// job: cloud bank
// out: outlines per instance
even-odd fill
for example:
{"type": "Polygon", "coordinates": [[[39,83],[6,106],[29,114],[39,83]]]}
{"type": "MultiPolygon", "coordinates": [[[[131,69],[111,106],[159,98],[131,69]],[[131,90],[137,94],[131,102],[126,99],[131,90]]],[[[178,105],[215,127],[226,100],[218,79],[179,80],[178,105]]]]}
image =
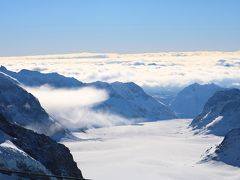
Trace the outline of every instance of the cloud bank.
{"type": "Polygon", "coordinates": [[[91,108],[95,105],[104,101],[108,99],[108,95],[106,91],[87,87],[88,88],[72,89],[55,89],[47,86],[43,86],[39,88],[23,87],[30,92],[39,99],[41,104],[44,108],[52,117],[60,122],[63,126],[69,128],[67,129],[73,130],[86,129],[94,127],[103,127],[123,124],[127,124],[128,122],[127,120],[119,116],[107,113],[97,112],[93,111],[91,108]]]}
{"type": "Polygon", "coordinates": [[[57,55],[31,56],[13,57],[0,57],[0,63],[10,69],[17,71],[23,68],[35,70],[40,70],[43,72],[57,72],[64,75],[74,77],[84,82],[103,81],[112,82],[116,81],[127,82],[132,81],[141,86],[150,88],[163,87],[181,87],[194,82],[207,83],[217,82],[219,83],[227,81],[229,83],[223,85],[231,85],[240,81],[240,75],[239,71],[240,67],[240,51],[234,52],[173,52],[153,53],[131,54],[114,54],[102,53],[104,54],[90,53],[69,54],[57,55]]]}

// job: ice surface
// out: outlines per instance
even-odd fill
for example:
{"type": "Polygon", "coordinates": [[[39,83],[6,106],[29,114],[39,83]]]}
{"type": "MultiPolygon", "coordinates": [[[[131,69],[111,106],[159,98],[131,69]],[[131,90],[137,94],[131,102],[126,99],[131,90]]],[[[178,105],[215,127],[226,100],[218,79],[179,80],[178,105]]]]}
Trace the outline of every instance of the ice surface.
{"type": "Polygon", "coordinates": [[[223,179],[236,180],[240,178],[240,169],[236,168],[217,162],[199,163],[207,149],[220,143],[223,138],[212,135],[194,135],[189,127],[190,119],[177,119],[179,120],[162,121],[124,126],[118,126],[106,128],[91,129],[83,133],[76,133],[75,135],[84,140],[82,141],[63,142],[70,150],[85,176],[89,178],[101,180],[132,180],[136,179],[141,180],[157,180],[161,179],[168,180],[182,180],[223,179]]]}

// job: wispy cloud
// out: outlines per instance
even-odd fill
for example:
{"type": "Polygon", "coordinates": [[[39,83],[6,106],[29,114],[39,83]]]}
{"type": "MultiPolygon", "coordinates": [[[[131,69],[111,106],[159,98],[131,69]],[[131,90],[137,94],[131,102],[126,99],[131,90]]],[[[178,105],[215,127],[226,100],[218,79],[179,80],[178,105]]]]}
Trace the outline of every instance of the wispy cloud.
{"type": "Polygon", "coordinates": [[[41,88],[37,88],[23,87],[26,89],[38,98],[40,102],[45,109],[51,116],[57,120],[63,125],[69,129],[73,130],[84,129],[94,127],[99,127],[116,125],[129,123],[126,119],[125,119],[116,115],[111,114],[104,112],[97,112],[90,109],[95,105],[104,101],[108,99],[108,95],[106,91],[87,87],[88,88],[72,89],[56,89],[45,86],[39,87],[41,88]]]}

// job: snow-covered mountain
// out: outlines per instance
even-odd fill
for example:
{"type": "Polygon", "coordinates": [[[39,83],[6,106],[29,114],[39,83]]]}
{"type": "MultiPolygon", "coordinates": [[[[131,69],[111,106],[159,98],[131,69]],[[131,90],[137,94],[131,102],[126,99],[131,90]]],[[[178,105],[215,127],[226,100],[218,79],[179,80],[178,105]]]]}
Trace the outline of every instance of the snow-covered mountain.
{"type": "Polygon", "coordinates": [[[239,154],[240,146],[240,128],[239,128],[231,130],[226,136],[225,136],[223,141],[217,146],[214,152],[211,152],[211,151],[205,156],[203,161],[207,161],[211,160],[220,161],[230,165],[240,167],[240,152],[239,154]]]}
{"type": "Polygon", "coordinates": [[[134,83],[120,83],[122,82],[108,83],[99,81],[91,83],[83,83],[73,78],[69,78],[55,73],[41,73],[37,71],[22,70],[18,73],[7,70],[5,67],[1,66],[0,71],[1,71],[15,78],[23,84],[27,86],[39,86],[47,84],[54,87],[61,88],[92,87],[103,90],[107,91],[109,95],[109,99],[98,105],[92,108],[96,111],[100,111],[103,112],[116,114],[123,117],[133,119],[140,119],[150,121],[165,119],[171,119],[176,118],[176,114],[166,106],[144,92],[143,89],[134,83]],[[39,81],[41,83],[36,83],[35,81],[39,81]]]}
{"type": "Polygon", "coordinates": [[[117,82],[112,83],[98,82],[88,84],[88,86],[92,86],[98,89],[103,89],[107,91],[109,95],[109,99],[93,108],[98,111],[109,112],[120,115],[126,118],[135,119],[145,119],[151,121],[165,119],[169,119],[176,118],[175,114],[166,106],[156,100],[152,97],[146,94],[141,87],[131,82],[127,83],[117,82]]]}
{"type": "Polygon", "coordinates": [[[33,86],[31,87],[37,86],[41,86],[47,84],[50,86],[58,88],[73,88],[82,86],[82,82],[81,82],[74,78],[70,77],[66,77],[61,75],[57,73],[41,73],[37,71],[32,71],[24,69],[18,72],[9,71],[6,67],[2,66],[0,68],[0,72],[2,72],[12,77],[17,80],[23,84],[27,86],[33,86]]]}
{"type": "Polygon", "coordinates": [[[19,86],[19,83],[10,77],[0,72],[0,113],[4,115],[8,119],[12,122],[24,127],[31,129],[39,133],[43,133],[52,137],[53,138],[58,139],[66,134],[66,130],[57,122],[51,118],[41,106],[38,100],[31,94],[26,91],[26,90],[19,86]]]}
{"type": "MultiPolygon", "coordinates": [[[[5,119],[5,117],[0,114],[0,168],[25,172],[39,173],[44,174],[50,175],[69,176],[73,177],[82,178],[81,172],[74,161],[72,156],[68,148],[63,145],[56,142],[50,138],[42,134],[37,134],[32,131],[11,123],[5,119]]],[[[7,175],[0,175],[0,179],[19,179],[16,177],[11,177],[7,175]]],[[[34,179],[40,179],[42,178],[31,177],[34,179]]]]}
{"type": "Polygon", "coordinates": [[[203,132],[211,133],[217,135],[223,136],[225,135],[231,130],[235,128],[240,128],[240,90],[238,89],[227,89],[229,90],[219,91],[217,92],[207,101],[201,114],[200,114],[192,121],[191,125],[193,129],[197,129],[203,132]]]}
{"type": "Polygon", "coordinates": [[[201,85],[197,83],[195,83],[186,87],[181,91],[180,91],[170,104],[170,108],[176,113],[178,117],[183,118],[193,118],[197,116],[202,110],[204,106],[204,105],[207,101],[215,92],[224,89],[214,84],[207,84],[201,85]]]}

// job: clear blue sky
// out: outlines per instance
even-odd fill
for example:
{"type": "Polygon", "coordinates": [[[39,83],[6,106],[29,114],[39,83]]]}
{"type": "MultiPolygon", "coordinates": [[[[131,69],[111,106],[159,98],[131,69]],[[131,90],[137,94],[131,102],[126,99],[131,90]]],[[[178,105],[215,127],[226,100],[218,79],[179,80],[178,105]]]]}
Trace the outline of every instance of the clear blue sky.
{"type": "Polygon", "coordinates": [[[0,0],[0,56],[13,55],[49,54],[60,53],[83,52],[113,52],[124,53],[147,52],[174,51],[215,50],[228,51],[240,50],[240,0],[0,0]]]}

